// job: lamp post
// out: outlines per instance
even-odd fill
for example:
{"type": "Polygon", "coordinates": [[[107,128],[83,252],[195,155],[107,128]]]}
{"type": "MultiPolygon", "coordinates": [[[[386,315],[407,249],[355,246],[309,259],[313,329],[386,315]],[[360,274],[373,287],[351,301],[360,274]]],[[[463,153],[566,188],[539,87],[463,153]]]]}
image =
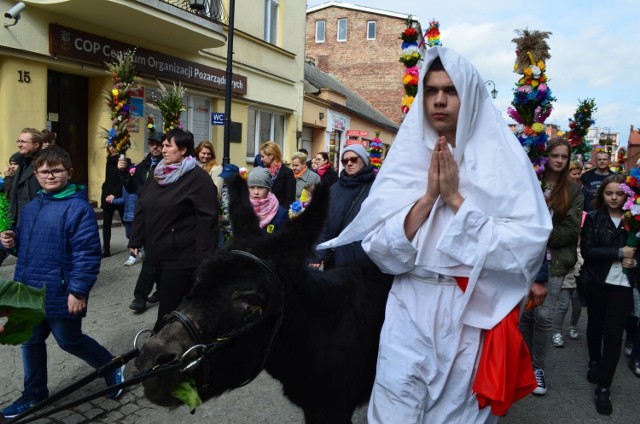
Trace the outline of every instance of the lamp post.
{"type": "Polygon", "coordinates": [[[496,99],[497,97],[498,92],[496,89],[495,83],[491,80],[487,80],[486,82],[485,80],[485,84],[491,84],[493,85],[493,89],[490,92],[492,99],[496,99]]]}
{"type": "Polygon", "coordinates": [[[223,165],[230,164],[230,136],[231,112],[232,78],[233,48],[235,0],[229,0],[229,12],[227,50],[227,57],[225,77],[226,77],[225,92],[225,108],[224,127],[223,150],[223,165]]]}

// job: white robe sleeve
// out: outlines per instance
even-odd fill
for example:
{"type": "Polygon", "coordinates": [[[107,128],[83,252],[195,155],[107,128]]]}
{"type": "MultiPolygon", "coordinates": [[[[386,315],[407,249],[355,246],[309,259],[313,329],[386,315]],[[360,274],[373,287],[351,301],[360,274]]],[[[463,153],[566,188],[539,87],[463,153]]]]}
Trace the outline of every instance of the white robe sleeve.
{"type": "Polygon", "coordinates": [[[545,244],[548,237],[548,231],[543,227],[537,225],[535,220],[528,221],[515,218],[501,218],[488,216],[483,213],[471,198],[467,198],[451,221],[449,227],[440,240],[437,249],[463,264],[473,266],[477,264],[480,255],[485,255],[483,268],[508,273],[523,274],[526,281],[531,281],[538,269],[531,262],[533,257],[537,263],[540,244],[545,244]],[[479,242],[484,239],[489,244],[479,242]]]}
{"type": "Polygon", "coordinates": [[[407,214],[413,205],[383,221],[366,236],[362,242],[362,247],[374,263],[385,273],[396,275],[405,273],[410,271],[414,268],[416,257],[418,250],[414,244],[407,239],[404,229],[404,222],[407,214]]]}

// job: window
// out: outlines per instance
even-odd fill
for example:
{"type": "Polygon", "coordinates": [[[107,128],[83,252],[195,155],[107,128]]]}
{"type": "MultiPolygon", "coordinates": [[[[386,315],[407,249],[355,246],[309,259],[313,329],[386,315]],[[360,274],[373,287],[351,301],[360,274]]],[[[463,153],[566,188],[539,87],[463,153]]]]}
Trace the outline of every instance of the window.
{"type": "Polygon", "coordinates": [[[343,19],[338,19],[338,27],[337,40],[340,41],[346,41],[347,39],[347,19],[345,18],[343,19]]]}
{"type": "Polygon", "coordinates": [[[367,39],[370,40],[375,40],[376,38],[376,21],[368,21],[367,24],[367,39]]]}
{"type": "Polygon", "coordinates": [[[279,4],[279,0],[265,0],[265,11],[264,34],[264,40],[272,44],[276,44],[277,40],[278,18],[279,4]]]}
{"type": "Polygon", "coordinates": [[[266,141],[273,141],[279,145],[281,149],[283,148],[285,119],[285,115],[280,113],[254,108],[249,108],[248,112],[247,135],[247,150],[246,159],[251,163],[259,152],[259,146],[266,141]]]}
{"type": "Polygon", "coordinates": [[[316,28],[315,39],[316,43],[321,43],[325,42],[325,20],[320,20],[316,21],[316,28]]]}

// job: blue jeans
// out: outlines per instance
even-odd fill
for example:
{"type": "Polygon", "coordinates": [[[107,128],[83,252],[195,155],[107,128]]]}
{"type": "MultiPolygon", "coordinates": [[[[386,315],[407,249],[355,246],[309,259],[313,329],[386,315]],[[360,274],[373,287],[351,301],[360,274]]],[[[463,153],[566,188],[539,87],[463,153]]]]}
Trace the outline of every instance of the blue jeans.
{"type": "Polygon", "coordinates": [[[561,289],[558,300],[556,309],[553,320],[553,333],[562,333],[563,324],[569,307],[569,303],[571,303],[572,309],[571,317],[569,327],[577,327],[578,322],[582,311],[582,305],[580,301],[577,288],[564,288],[566,289],[561,289]]]}
{"type": "Polygon", "coordinates": [[[81,332],[81,319],[55,318],[45,318],[41,323],[34,327],[32,338],[21,345],[24,374],[24,389],[23,396],[29,400],[38,401],[48,397],[47,376],[47,361],[46,340],[51,332],[61,349],[85,361],[94,368],[99,368],[112,360],[113,356],[110,352],[93,339],[81,332]]]}
{"type": "Polygon", "coordinates": [[[560,293],[562,284],[565,276],[550,276],[546,285],[547,293],[544,303],[540,306],[530,311],[524,311],[521,317],[519,327],[525,341],[530,351],[532,359],[533,367],[543,369],[545,368],[545,362],[548,352],[552,329],[553,315],[560,293]]]}

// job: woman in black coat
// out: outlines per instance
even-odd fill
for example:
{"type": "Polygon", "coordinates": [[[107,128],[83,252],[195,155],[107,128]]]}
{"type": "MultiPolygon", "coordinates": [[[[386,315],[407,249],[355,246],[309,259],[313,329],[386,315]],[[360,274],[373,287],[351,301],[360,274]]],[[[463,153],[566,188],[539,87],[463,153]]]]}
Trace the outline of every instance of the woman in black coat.
{"type": "Polygon", "coordinates": [[[125,158],[126,164],[121,171],[118,166],[119,155],[113,144],[107,144],[107,150],[108,154],[106,163],[105,176],[105,181],[103,182],[101,196],[101,208],[103,211],[103,244],[102,257],[111,257],[110,244],[112,224],[115,211],[118,211],[121,222],[124,215],[124,204],[115,205],[106,201],[106,197],[111,195],[117,198],[122,197],[122,189],[124,181],[124,177],[130,164],[130,159],[125,158]]]}
{"type": "Polygon", "coordinates": [[[581,236],[581,253],[584,259],[581,275],[582,281],[588,286],[587,303],[588,320],[587,331],[587,341],[590,360],[587,378],[590,382],[598,385],[596,389],[596,410],[602,414],[609,414],[613,411],[609,391],[620,356],[622,344],[622,335],[627,319],[633,308],[633,298],[632,287],[636,284],[637,263],[638,257],[635,247],[626,246],[628,234],[621,221],[625,201],[628,197],[619,185],[626,179],[621,174],[614,174],[605,179],[599,189],[595,201],[595,209],[587,214],[581,236]]]}
{"type": "Polygon", "coordinates": [[[321,179],[321,183],[323,186],[330,187],[336,182],[338,181],[339,177],[337,173],[332,165],[329,160],[329,156],[327,152],[319,152],[314,156],[315,164],[315,172],[319,174],[321,179]]]}
{"type": "Polygon", "coordinates": [[[281,151],[278,145],[272,141],[267,141],[260,146],[260,150],[262,161],[265,167],[269,172],[272,178],[271,185],[271,191],[275,196],[281,206],[288,210],[289,206],[295,201],[296,187],[296,181],[292,170],[283,164],[281,151]]]}
{"type": "Polygon", "coordinates": [[[167,134],[167,139],[162,142],[163,159],[158,163],[154,171],[154,178],[146,183],[142,195],[138,200],[129,245],[132,254],[137,255],[140,248],[145,247],[145,261],[153,265],[158,273],[158,283],[159,299],[158,316],[153,332],[158,333],[165,324],[163,317],[178,307],[183,297],[191,290],[195,268],[214,251],[217,242],[218,214],[217,189],[208,173],[198,166],[195,157],[193,133],[179,129],[174,129],[167,134]]]}

